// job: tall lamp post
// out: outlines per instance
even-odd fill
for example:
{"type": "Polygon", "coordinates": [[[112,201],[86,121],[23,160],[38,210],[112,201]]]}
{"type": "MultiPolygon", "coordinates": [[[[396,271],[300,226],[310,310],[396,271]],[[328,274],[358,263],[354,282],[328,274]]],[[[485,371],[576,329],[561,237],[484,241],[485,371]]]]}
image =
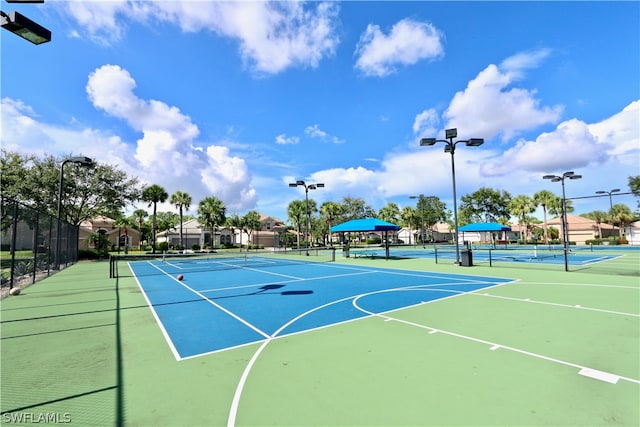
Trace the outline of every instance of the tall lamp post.
{"type": "Polygon", "coordinates": [[[458,236],[459,230],[457,212],[457,202],[455,174],[455,169],[454,154],[456,145],[460,143],[465,143],[466,146],[475,147],[482,145],[484,142],[484,138],[473,138],[466,140],[459,140],[454,142],[453,139],[457,137],[457,128],[445,130],[445,140],[439,140],[435,138],[422,138],[420,141],[420,146],[433,146],[437,142],[441,142],[445,143],[445,147],[444,151],[451,154],[451,164],[453,188],[453,200],[454,214],[455,234],[456,264],[460,265],[460,256],[458,236]]]}
{"type": "Polygon", "coordinates": [[[568,224],[566,216],[567,211],[566,206],[565,183],[565,179],[573,180],[582,178],[582,175],[576,175],[573,171],[569,171],[564,173],[561,175],[544,175],[542,179],[548,179],[552,182],[561,182],[562,188],[562,218],[563,238],[564,260],[565,267],[565,271],[569,271],[568,268],[568,241],[569,237],[568,228],[568,224]]]}
{"type": "Polygon", "coordinates": [[[614,224],[614,217],[612,199],[612,194],[621,191],[618,187],[609,191],[605,191],[601,190],[600,191],[596,191],[596,194],[603,195],[608,194],[610,203],[611,227],[612,233],[613,236],[614,224]]]}
{"type": "Polygon", "coordinates": [[[425,245],[425,241],[424,237],[425,233],[424,220],[424,204],[423,199],[425,198],[423,194],[418,195],[420,196],[409,196],[410,199],[419,199],[418,203],[420,204],[421,209],[422,225],[421,234],[421,238],[423,246],[424,249],[425,245]]]}
{"type": "Polygon", "coordinates": [[[294,183],[290,183],[288,187],[296,187],[301,186],[305,188],[305,201],[306,219],[305,234],[305,238],[307,242],[306,247],[307,245],[307,256],[308,254],[309,241],[310,219],[310,214],[309,207],[308,194],[309,190],[314,190],[318,188],[324,188],[324,183],[320,183],[308,184],[303,180],[299,180],[294,183]]]}
{"type": "Polygon", "coordinates": [[[64,172],[64,166],[68,163],[74,163],[84,167],[88,167],[93,166],[93,159],[86,157],[71,157],[63,160],[60,165],[57,213],[57,227],[56,246],[55,265],[55,269],[60,269],[61,234],[61,222],[63,190],[64,172]]]}

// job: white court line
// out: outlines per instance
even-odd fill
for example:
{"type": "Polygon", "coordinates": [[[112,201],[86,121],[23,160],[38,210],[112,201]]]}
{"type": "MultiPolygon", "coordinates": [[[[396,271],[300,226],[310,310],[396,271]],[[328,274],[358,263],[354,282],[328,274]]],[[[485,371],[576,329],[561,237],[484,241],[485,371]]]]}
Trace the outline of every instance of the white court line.
{"type": "MultiPolygon", "coordinates": [[[[230,316],[234,318],[259,334],[268,339],[269,335],[244,319],[238,316],[204,295],[200,292],[190,287],[185,283],[164,272],[158,267],[154,266],[156,268],[164,274],[188,290],[197,295],[209,303],[230,316]]],[[[181,356],[176,359],[181,361],[181,356]]],[[[153,310],[153,305],[149,304],[152,308],[153,310]]]]}
{"type": "Polygon", "coordinates": [[[610,314],[614,314],[635,317],[640,317],[640,314],[629,313],[616,311],[612,310],[601,309],[589,307],[585,307],[580,305],[573,305],[540,301],[533,300],[529,298],[524,299],[520,298],[502,296],[485,293],[475,293],[473,292],[469,294],[484,297],[514,301],[523,302],[546,305],[565,308],[577,308],[583,310],[599,312],[610,314]]]}
{"type": "MultiPolygon", "coordinates": [[[[378,317],[385,320],[391,319],[403,324],[423,329],[430,330],[429,334],[435,333],[433,331],[475,342],[489,345],[491,350],[503,349],[563,365],[579,369],[583,372],[582,375],[586,372],[590,373],[599,372],[599,374],[593,374],[588,376],[595,378],[599,375],[601,378],[596,379],[609,378],[616,378],[640,385],[640,380],[622,376],[597,370],[571,362],[558,359],[536,353],[486,340],[440,329],[436,329],[429,326],[396,318],[383,313],[375,313],[365,309],[357,305],[357,299],[368,295],[364,294],[354,300],[354,306],[362,312],[378,317]]],[[[469,292],[464,294],[473,294],[473,292],[469,292]]],[[[398,289],[399,292],[404,289],[398,289]]]]}

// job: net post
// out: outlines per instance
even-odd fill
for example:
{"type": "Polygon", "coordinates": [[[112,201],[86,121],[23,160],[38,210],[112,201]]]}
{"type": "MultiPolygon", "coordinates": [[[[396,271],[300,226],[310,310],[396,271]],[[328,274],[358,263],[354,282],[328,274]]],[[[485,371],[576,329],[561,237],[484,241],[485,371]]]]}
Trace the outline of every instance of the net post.
{"type": "Polygon", "coordinates": [[[489,248],[489,264],[491,268],[492,266],[492,250],[493,249],[489,248]]]}
{"type": "Polygon", "coordinates": [[[435,262],[437,265],[438,263],[438,250],[436,246],[434,245],[435,262]]]}
{"type": "Polygon", "coordinates": [[[335,262],[335,257],[336,249],[335,247],[331,247],[331,251],[332,253],[331,258],[331,262],[335,262]]]}
{"type": "Polygon", "coordinates": [[[114,278],[114,257],[113,255],[109,255],[109,278],[114,278]]]}

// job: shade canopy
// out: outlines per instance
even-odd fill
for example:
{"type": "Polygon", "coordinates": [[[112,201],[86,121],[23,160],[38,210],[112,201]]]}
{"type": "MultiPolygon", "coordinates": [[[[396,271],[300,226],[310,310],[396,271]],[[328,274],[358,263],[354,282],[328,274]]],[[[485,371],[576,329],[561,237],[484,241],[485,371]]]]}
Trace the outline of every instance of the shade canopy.
{"type": "Polygon", "coordinates": [[[511,227],[503,225],[498,223],[492,222],[487,222],[483,223],[474,223],[468,224],[459,228],[459,232],[492,232],[507,231],[511,231],[511,227]]]}
{"type": "Polygon", "coordinates": [[[365,218],[363,219],[357,219],[348,221],[331,227],[330,231],[333,233],[338,232],[357,232],[380,231],[395,231],[400,230],[400,226],[375,218],[365,218]]]}

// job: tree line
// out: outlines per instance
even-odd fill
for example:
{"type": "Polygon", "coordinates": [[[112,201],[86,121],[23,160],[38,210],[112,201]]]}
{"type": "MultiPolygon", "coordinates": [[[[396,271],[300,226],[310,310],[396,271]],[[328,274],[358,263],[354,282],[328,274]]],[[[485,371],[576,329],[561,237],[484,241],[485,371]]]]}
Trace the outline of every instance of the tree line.
{"type": "MultiPolygon", "coordinates": [[[[62,184],[59,189],[60,159],[51,155],[40,157],[2,150],[0,154],[0,179],[3,197],[12,198],[42,212],[56,216],[59,196],[61,201],[61,219],[76,225],[97,216],[105,216],[115,219],[118,226],[136,228],[152,243],[154,252],[157,232],[179,228],[180,242],[183,242],[182,223],[194,217],[185,215],[194,201],[187,192],[178,191],[170,195],[158,184],[143,186],[136,177],[130,177],[116,166],[97,163],[91,168],[66,167],[62,184]],[[143,200],[152,211],[151,216],[145,209],[138,209],[128,216],[124,213],[127,207],[143,200]],[[157,205],[167,201],[176,208],[176,212],[157,212],[157,205]]],[[[331,226],[353,219],[374,217],[415,230],[422,230],[421,239],[439,222],[449,223],[453,230],[452,211],[436,196],[419,196],[415,206],[401,208],[392,201],[376,212],[362,197],[345,196],[341,201],[326,201],[320,206],[312,199],[291,201],[287,207],[287,219],[296,233],[298,246],[308,239],[318,242],[327,242],[331,226]]],[[[549,215],[558,216],[561,212],[562,198],[544,189],[531,196],[521,195],[513,197],[506,191],[482,187],[473,193],[462,196],[458,214],[459,225],[475,222],[490,221],[508,225],[514,216],[526,230],[541,221],[529,215],[542,206],[545,224],[549,215]]],[[[197,203],[197,218],[202,225],[212,231],[223,226],[235,230],[244,230],[250,235],[261,228],[259,212],[252,210],[242,216],[235,214],[228,216],[224,202],[215,196],[208,196],[197,203]]],[[[612,222],[622,228],[638,217],[625,204],[616,204],[609,212],[597,211],[581,214],[599,223],[612,222]]],[[[640,198],[640,175],[628,179],[629,190],[640,198]]],[[[567,200],[567,212],[573,212],[572,200],[567,200]]],[[[545,228],[543,236],[546,242],[549,233],[545,228]]]]}

